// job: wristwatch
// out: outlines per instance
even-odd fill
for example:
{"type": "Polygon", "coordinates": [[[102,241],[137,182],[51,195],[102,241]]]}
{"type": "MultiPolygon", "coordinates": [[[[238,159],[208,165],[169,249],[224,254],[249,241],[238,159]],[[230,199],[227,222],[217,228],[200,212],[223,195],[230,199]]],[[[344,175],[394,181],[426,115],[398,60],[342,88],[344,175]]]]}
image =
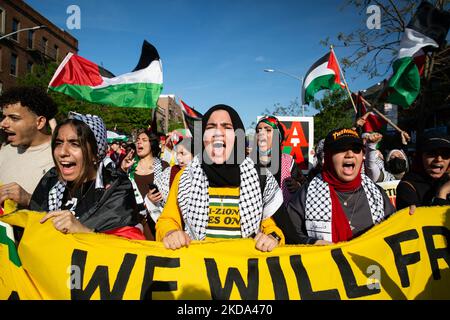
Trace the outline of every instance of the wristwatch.
{"type": "Polygon", "coordinates": [[[275,232],[272,232],[268,235],[270,235],[274,238],[279,242],[281,241],[281,237],[275,232]]]}

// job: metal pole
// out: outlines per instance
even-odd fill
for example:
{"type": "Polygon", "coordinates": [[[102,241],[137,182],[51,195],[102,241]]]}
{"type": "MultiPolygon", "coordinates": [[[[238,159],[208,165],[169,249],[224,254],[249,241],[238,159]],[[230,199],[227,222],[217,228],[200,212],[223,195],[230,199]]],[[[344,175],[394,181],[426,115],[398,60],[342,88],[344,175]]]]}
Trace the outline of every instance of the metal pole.
{"type": "MultiPolygon", "coordinates": [[[[339,70],[342,76],[342,78],[344,82],[345,87],[350,99],[355,112],[356,115],[357,113],[357,109],[352,97],[352,96],[345,78],[345,76],[340,66],[338,58],[337,59],[336,55],[335,55],[339,70]]],[[[331,44],[330,49],[334,54],[334,52],[333,47],[331,44]]]]}
{"type": "Polygon", "coordinates": [[[5,38],[20,32],[30,30],[35,30],[47,27],[44,25],[40,26],[31,27],[22,29],[20,29],[15,31],[0,37],[0,41],[1,40],[5,38]]]}
{"type": "Polygon", "coordinates": [[[300,82],[300,87],[299,102],[301,104],[302,116],[303,118],[304,116],[304,105],[301,97],[302,95],[303,79],[303,77],[300,82]]]}
{"type": "Polygon", "coordinates": [[[292,74],[281,70],[275,69],[264,69],[265,72],[271,72],[269,73],[277,72],[288,76],[300,81],[300,89],[299,102],[301,105],[302,113],[302,117],[304,117],[304,106],[301,100],[302,91],[303,83],[303,77],[301,77],[301,78],[292,74]]]}

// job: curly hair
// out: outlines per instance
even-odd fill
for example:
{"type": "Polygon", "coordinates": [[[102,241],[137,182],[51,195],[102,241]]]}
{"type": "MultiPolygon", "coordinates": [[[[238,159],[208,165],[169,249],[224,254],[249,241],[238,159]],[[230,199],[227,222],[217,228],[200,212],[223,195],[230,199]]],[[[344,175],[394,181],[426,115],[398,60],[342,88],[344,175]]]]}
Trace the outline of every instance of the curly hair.
{"type": "Polygon", "coordinates": [[[20,102],[23,107],[27,107],[30,111],[34,113],[38,116],[44,116],[48,120],[54,118],[57,112],[57,106],[50,96],[46,93],[44,89],[40,87],[35,87],[24,86],[20,87],[14,87],[4,92],[0,97],[0,108],[2,108],[6,105],[19,103],[20,102]]]}

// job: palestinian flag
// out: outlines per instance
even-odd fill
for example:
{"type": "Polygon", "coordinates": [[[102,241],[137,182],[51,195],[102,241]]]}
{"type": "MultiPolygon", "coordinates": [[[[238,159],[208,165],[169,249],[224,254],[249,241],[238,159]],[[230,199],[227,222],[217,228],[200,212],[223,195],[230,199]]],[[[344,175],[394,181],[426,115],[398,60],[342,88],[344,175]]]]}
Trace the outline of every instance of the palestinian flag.
{"type": "Polygon", "coordinates": [[[388,99],[389,102],[407,108],[415,101],[420,91],[420,77],[425,61],[426,50],[437,48],[443,44],[450,25],[450,13],[440,10],[436,8],[428,2],[422,2],[410,22],[406,27],[400,43],[400,48],[397,58],[393,64],[393,74],[388,83],[389,90],[388,99]]]}
{"type": "Polygon", "coordinates": [[[183,115],[187,129],[190,131],[192,137],[194,133],[194,123],[197,121],[201,122],[202,120],[202,114],[189,106],[183,101],[180,98],[181,108],[183,112],[183,115]]]}
{"type": "Polygon", "coordinates": [[[159,55],[155,47],[144,40],[141,56],[138,64],[133,71],[116,77],[109,78],[101,76],[98,65],[75,54],[69,53],[57,69],[55,74],[49,84],[49,89],[63,93],[76,99],[83,100],[95,103],[120,107],[155,108],[159,97],[163,87],[163,79],[162,66],[159,55]]]}
{"type": "MultiPolygon", "coordinates": [[[[366,117],[365,125],[364,123],[363,128],[363,132],[383,132],[386,126],[386,121],[377,114],[373,112],[366,117]]],[[[368,111],[365,103],[364,103],[362,94],[359,91],[357,95],[353,94],[351,95],[356,103],[357,109],[356,119],[365,116],[368,111]]]]}
{"type": "Polygon", "coordinates": [[[340,79],[340,75],[338,62],[332,49],[330,52],[326,54],[321,58],[315,62],[305,75],[303,85],[302,96],[303,104],[309,104],[309,102],[314,100],[315,93],[321,90],[326,89],[334,90],[342,87],[340,79]]]}

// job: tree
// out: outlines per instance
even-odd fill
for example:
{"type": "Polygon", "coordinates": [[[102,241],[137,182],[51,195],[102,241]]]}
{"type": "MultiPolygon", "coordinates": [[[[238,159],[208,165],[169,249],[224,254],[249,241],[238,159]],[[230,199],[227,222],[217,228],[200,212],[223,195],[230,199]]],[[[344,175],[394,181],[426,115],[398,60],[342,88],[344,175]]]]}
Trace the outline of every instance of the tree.
{"type": "MultiPolygon", "coordinates": [[[[93,114],[101,116],[107,128],[111,131],[114,127],[118,131],[130,135],[133,129],[142,128],[147,128],[151,122],[151,110],[146,108],[127,108],[113,107],[91,103],[74,99],[64,94],[58,92],[50,91],[48,93],[58,106],[58,112],[56,118],[57,122],[61,122],[66,119],[69,111],[74,111],[85,114],[93,114]]],[[[25,86],[39,86],[46,89],[58,66],[55,62],[45,65],[37,65],[33,68],[33,72],[18,78],[18,84],[25,86]]]]}
{"type": "MultiPolygon", "coordinates": [[[[349,33],[339,33],[336,38],[338,43],[335,47],[344,47],[354,49],[351,53],[341,58],[341,64],[344,69],[353,69],[358,76],[368,75],[370,79],[378,77],[388,78],[392,69],[392,64],[398,53],[399,44],[406,27],[422,0],[346,0],[344,7],[350,7],[357,10],[363,18],[363,22],[360,27],[349,33]],[[379,10],[380,23],[379,28],[368,28],[368,21],[371,17],[371,8],[379,10]]],[[[450,87],[449,64],[450,57],[448,45],[427,56],[424,74],[421,81],[421,91],[418,97],[409,110],[402,113],[409,113],[410,117],[398,120],[413,124],[412,128],[417,129],[420,134],[427,125],[427,121],[432,120],[435,106],[442,106],[448,102],[448,91],[450,87]]],[[[444,9],[444,1],[447,5],[449,0],[435,0],[435,6],[440,9],[444,9]]],[[[328,38],[320,42],[328,47],[332,41],[328,38]]]]}
{"type": "Polygon", "coordinates": [[[349,128],[353,125],[355,118],[355,114],[347,93],[343,90],[338,90],[334,91],[328,91],[321,100],[315,100],[315,108],[320,111],[319,113],[314,116],[314,139],[315,144],[320,140],[326,137],[326,136],[331,130],[343,127],[349,128]]]}
{"type": "MultiPolygon", "coordinates": [[[[300,116],[302,112],[302,107],[297,98],[295,100],[290,102],[290,104],[286,107],[282,105],[279,103],[274,104],[271,110],[267,108],[264,110],[263,115],[284,116],[300,116]]],[[[256,122],[254,121],[253,121],[248,129],[252,129],[254,130],[256,126],[256,122]]],[[[305,111],[306,111],[308,107],[306,104],[305,107],[305,111]]]]}
{"type": "MultiPolygon", "coordinates": [[[[353,49],[350,54],[341,58],[341,64],[344,69],[354,69],[358,75],[367,74],[370,79],[381,76],[386,76],[391,69],[391,65],[397,54],[401,37],[408,22],[421,0],[400,0],[396,1],[388,0],[347,0],[342,8],[350,7],[359,11],[359,15],[363,17],[363,22],[360,27],[349,33],[338,32],[336,39],[338,43],[335,47],[347,47],[353,49]],[[367,21],[371,17],[367,14],[368,8],[373,5],[380,9],[380,24],[379,28],[368,28],[367,21]]],[[[320,42],[328,48],[332,42],[329,37],[320,42]]]]}

